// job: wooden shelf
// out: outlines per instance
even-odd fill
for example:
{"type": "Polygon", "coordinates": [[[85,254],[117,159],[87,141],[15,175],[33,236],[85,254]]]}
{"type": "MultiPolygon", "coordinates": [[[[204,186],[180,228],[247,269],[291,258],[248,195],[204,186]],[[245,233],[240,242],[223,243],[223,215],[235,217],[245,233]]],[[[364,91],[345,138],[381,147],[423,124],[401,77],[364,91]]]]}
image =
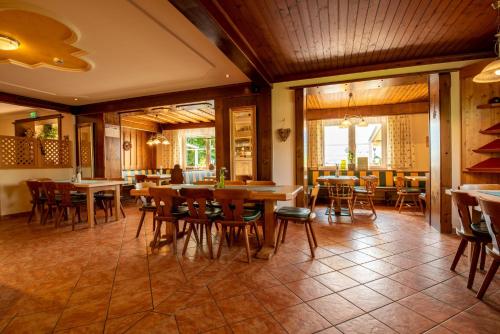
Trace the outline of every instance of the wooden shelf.
{"type": "Polygon", "coordinates": [[[466,172],[481,173],[500,173],[500,158],[490,158],[488,159],[483,161],[471,167],[467,168],[466,172]]]}
{"type": "Polygon", "coordinates": [[[497,139],[477,149],[472,150],[477,153],[496,153],[500,152],[500,139],[497,139]]]}
{"type": "Polygon", "coordinates": [[[485,134],[500,134],[500,123],[498,123],[486,129],[480,131],[480,133],[485,134]]]}
{"type": "Polygon", "coordinates": [[[500,103],[487,103],[489,104],[485,104],[479,105],[476,107],[479,109],[487,109],[496,108],[500,108],[500,103]]]}

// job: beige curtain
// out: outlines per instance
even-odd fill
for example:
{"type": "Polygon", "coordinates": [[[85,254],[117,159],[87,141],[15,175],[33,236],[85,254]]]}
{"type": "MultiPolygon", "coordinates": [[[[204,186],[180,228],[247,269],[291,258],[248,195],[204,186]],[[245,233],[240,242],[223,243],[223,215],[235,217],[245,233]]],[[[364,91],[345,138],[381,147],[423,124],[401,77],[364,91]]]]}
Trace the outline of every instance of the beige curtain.
{"type": "Polygon", "coordinates": [[[158,145],[161,153],[161,160],[160,165],[164,168],[173,168],[175,164],[179,164],[182,169],[183,165],[183,151],[184,153],[183,144],[184,144],[183,135],[182,131],[176,130],[167,130],[163,131],[163,135],[169,140],[170,144],[168,145],[158,145]]]}
{"type": "Polygon", "coordinates": [[[411,118],[407,115],[399,115],[395,116],[389,116],[387,119],[387,162],[389,167],[393,169],[412,169],[415,165],[415,150],[413,145],[411,135],[412,129],[411,118]]]}
{"type": "Polygon", "coordinates": [[[310,168],[319,168],[323,166],[323,149],[324,145],[323,130],[323,120],[315,120],[313,121],[307,121],[307,137],[308,141],[307,158],[307,166],[310,168]]]}

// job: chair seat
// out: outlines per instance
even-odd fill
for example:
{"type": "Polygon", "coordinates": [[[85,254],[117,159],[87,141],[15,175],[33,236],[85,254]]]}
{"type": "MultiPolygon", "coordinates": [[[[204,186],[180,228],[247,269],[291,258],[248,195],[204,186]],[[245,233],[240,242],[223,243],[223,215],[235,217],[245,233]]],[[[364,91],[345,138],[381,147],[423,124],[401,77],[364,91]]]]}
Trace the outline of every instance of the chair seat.
{"type": "Polygon", "coordinates": [[[420,193],[418,197],[420,197],[418,198],[424,201],[426,201],[426,193],[420,193]]]}
{"type": "Polygon", "coordinates": [[[418,188],[403,188],[400,192],[400,193],[405,194],[405,193],[412,194],[417,194],[415,193],[420,194],[421,192],[422,191],[418,188]]]}
{"type": "Polygon", "coordinates": [[[354,192],[358,194],[370,194],[371,196],[372,192],[369,192],[365,187],[361,186],[355,186],[354,188],[354,192]]]}
{"type": "Polygon", "coordinates": [[[189,208],[186,206],[177,206],[172,213],[173,216],[179,218],[177,217],[182,217],[188,215],[189,213],[189,208]]]}
{"type": "Polygon", "coordinates": [[[470,225],[472,230],[475,235],[482,237],[489,237],[489,233],[485,222],[478,222],[480,223],[472,224],[470,225]]]}
{"type": "Polygon", "coordinates": [[[114,193],[97,193],[94,195],[95,199],[99,199],[110,200],[114,199],[114,193]]]}
{"type": "Polygon", "coordinates": [[[281,219],[294,219],[305,220],[309,219],[310,213],[311,215],[311,210],[307,208],[297,207],[282,207],[276,211],[277,217],[281,219]]]}
{"type": "Polygon", "coordinates": [[[244,210],[242,217],[245,222],[256,220],[260,218],[261,216],[261,212],[258,210],[244,210]]]}
{"type": "Polygon", "coordinates": [[[156,206],[154,204],[148,203],[144,203],[142,207],[139,208],[140,211],[146,211],[151,212],[156,211],[156,206]]]}
{"type": "Polygon", "coordinates": [[[219,208],[215,207],[213,208],[208,208],[205,212],[209,219],[215,219],[221,216],[222,212],[223,211],[219,208]]]}

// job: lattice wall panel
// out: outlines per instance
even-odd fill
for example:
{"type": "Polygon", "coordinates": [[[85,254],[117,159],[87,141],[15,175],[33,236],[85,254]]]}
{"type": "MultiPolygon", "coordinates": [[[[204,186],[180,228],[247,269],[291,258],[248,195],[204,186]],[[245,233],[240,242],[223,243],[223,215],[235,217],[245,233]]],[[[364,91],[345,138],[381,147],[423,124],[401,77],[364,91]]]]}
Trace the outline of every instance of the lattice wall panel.
{"type": "Polygon", "coordinates": [[[71,157],[72,145],[70,141],[46,140],[39,140],[20,137],[4,136],[0,136],[0,168],[5,169],[38,168],[71,168],[71,157]]]}

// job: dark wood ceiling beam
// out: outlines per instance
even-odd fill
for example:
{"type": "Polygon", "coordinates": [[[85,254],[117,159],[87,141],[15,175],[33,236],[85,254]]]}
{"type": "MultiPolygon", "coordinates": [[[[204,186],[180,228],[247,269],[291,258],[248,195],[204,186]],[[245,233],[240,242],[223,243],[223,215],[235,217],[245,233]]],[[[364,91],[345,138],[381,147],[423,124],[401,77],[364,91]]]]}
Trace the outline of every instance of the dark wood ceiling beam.
{"type": "Polygon", "coordinates": [[[429,101],[424,102],[401,103],[397,104],[376,105],[368,106],[359,106],[355,108],[351,108],[343,107],[345,108],[322,109],[307,109],[306,114],[306,119],[309,120],[334,119],[343,118],[346,114],[353,115],[357,115],[366,117],[373,116],[384,116],[397,115],[410,114],[429,113],[429,101]]]}
{"type": "Polygon", "coordinates": [[[210,121],[212,122],[189,123],[183,124],[161,124],[162,131],[163,130],[174,130],[183,129],[202,128],[215,127],[215,121],[210,121]]]}
{"type": "Polygon", "coordinates": [[[270,86],[273,81],[273,79],[249,44],[224,10],[216,1],[206,0],[169,0],[175,7],[213,43],[252,81],[259,84],[266,84],[270,86]]]}
{"type": "MultiPolygon", "coordinates": [[[[455,55],[440,56],[425,58],[399,61],[373,64],[351,67],[347,67],[331,70],[302,73],[289,74],[275,77],[275,82],[281,82],[308,79],[355,73],[391,69],[405,67],[420,66],[425,65],[442,63],[460,61],[481,59],[490,58],[494,56],[493,52],[487,52],[471,53],[455,55]]],[[[307,87],[303,86],[298,85],[293,88],[302,87],[307,87]]],[[[308,85],[306,86],[318,86],[317,85],[308,85]]]]}
{"type": "Polygon", "coordinates": [[[49,109],[67,113],[72,113],[76,107],[64,104],[52,102],[44,100],[13,94],[8,93],[0,92],[0,102],[5,103],[22,106],[37,108],[49,109]]]}
{"type": "Polygon", "coordinates": [[[255,93],[251,91],[256,88],[247,82],[242,84],[238,84],[205,88],[182,91],[165,93],[132,98],[123,99],[84,105],[79,107],[78,114],[87,114],[105,112],[114,112],[129,111],[139,109],[170,105],[210,100],[220,97],[239,96],[251,95],[255,93]]]}

